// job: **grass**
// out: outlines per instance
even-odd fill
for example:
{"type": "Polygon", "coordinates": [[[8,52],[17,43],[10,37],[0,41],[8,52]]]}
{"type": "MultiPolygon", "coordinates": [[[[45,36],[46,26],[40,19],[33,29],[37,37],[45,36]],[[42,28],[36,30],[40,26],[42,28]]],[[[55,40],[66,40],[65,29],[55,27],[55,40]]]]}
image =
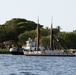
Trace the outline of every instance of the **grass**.
{"type": "Polygon", "coordinates": [[[10,54],[10,51],[5,49],[0,49],[0,54],[10,54]]]}

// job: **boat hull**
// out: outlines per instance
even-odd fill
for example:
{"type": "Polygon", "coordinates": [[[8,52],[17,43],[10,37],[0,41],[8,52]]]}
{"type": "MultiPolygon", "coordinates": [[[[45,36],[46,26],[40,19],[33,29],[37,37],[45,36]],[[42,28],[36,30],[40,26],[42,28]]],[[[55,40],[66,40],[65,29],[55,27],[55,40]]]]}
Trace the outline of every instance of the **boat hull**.
{"type": "Polygon", "coordinates": [[[11,54],[14,55],[24,55],[24,53],[22,52],[16,52],[12,51],[11,54]]]}
{"type": "Polygon", "coordinates": [[[53,56],[64,57],[75,57],[76,55],[50,55],[46,54],[48,55],[44,54],[24,54],[27,56],[53,56]]]}
{"type": "Polygon", "coordinates": [[[29,56],[58,56],[63,57],[61,56],[67,57],[67,56],[71,57],[76,56],[76,54],[74,53],[67,53],[60,50],[47,50],[43,51],[36,51],[32,52],[28,51],[30,52],[24,51],[24,55],[29,56]]]}
{"type": "Polygon", "coordinates": [[[16,55],[24,55],[23,50],[24,49],[20,48],[19,49],[15,47],[14,48],[10,48],[10,50],[9,50],[11,54],[16,55]]]}

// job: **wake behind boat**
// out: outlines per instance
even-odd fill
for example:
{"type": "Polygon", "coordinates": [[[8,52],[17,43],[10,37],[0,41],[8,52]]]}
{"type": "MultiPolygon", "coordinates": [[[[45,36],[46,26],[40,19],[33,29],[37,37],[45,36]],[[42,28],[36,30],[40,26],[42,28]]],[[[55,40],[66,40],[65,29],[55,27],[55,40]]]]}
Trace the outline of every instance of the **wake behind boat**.
{"type": "Polygon", "coordinates": [[[54,39],[53,26],[51,22],[50,35],[50,49],[45,49],[42,45],[41,46],[39,41],[40,39],[40,35],[39,30],[40,32],[39,27],[39,21],[38,19],[37,32],[37,44],[31,39],[30,38],[27,42],[26,40],[26,45],[22,48],[26,49],[22,52],[24,52],[24,55],[29,56],[76,56],[76,53],[72,51],[70,53],[65,51],[66,50],[61,49],[63,50],[54,49],[53,41],[54,39]]]}

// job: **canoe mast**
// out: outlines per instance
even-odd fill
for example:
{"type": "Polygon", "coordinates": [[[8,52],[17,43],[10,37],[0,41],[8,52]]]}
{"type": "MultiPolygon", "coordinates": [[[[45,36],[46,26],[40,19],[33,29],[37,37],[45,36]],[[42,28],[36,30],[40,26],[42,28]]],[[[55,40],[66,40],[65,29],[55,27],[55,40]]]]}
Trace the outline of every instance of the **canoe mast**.
{"type": "MultiPolygon", "coordinates": [[[[52,22],[53,18],[51,18],[51,22],[50,35],[50,49],[53,50],[54,50],[54,44],[53,46],[54,43],[53,42],[54,38],[53,33],[54,35],[53,30],[53,23],[52,22]]],[[[40,40],[40,33],[39,22],[39,18],[38,18],[37,31],[37,50],[39,50],[40,40]]]]}
{"type": "Polygon", "coordinates": [[[37,30],[37,50],[39,50],[40,40],[40,33],[39,22],[39,17],[38,19],[37,30]]]}
{"type": "Polygon", "coordinates": [[[53,20],[53,16],[51,19],[51,23],[50,34],[50,49],[53,50],[54,50],[53,41],[54,38],[53,33],[54,35],[53,30],[53,22],[52,24],[53,20]]]}

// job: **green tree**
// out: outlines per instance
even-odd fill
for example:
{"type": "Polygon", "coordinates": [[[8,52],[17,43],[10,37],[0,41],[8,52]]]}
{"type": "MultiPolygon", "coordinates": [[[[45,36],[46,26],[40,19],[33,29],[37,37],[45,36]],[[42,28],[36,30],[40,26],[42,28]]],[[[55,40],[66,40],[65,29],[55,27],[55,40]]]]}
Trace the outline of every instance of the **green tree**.
{"type": "MultiPolygon", "coordinates": [[[[18,41],[18,36],[22,33],[26,31],[28,31],[35,30],[37,26],[37,24],[35,22],[24,19],[18,18],[14,18],[8,21],[6,21],[5,25],[4,23],[5,28],[4,28],[6,31],[6,35],[7,39],[5,40],[13,40],[18,41]]],[[[38,25],[41,27],[42,27],[42,25],[38,25]]]]}
{"type": "Polygon", "coordinates": [[[60,41],[64,47],[69,48],[76,48],[76,34],[75,34],[72,32],[62,32],[58,33],[57,37],[60,41]]]}
{"type": "Polygon", "coordinates": [[[6,30],[4,29],[4,25],[1,25],[0,28],[0,42],[1,42],[5,41],[7,37],[6,36],[6,30]]]}
{"type": "Polygon", "coordinates": [[[50,44],[50,36],[42,36],[41,38],[41,42],[46,49],[49,48],[50,44]]]}
{"type": "Polygon", "coordinates": [[[29,38],[35,39],[36,35],[36,31],[34,30],[30,31],[26,31],[18,36],[19,41],[17,42],[20,44],[26,43],[26,42],[28,39],[29,38]]]}

